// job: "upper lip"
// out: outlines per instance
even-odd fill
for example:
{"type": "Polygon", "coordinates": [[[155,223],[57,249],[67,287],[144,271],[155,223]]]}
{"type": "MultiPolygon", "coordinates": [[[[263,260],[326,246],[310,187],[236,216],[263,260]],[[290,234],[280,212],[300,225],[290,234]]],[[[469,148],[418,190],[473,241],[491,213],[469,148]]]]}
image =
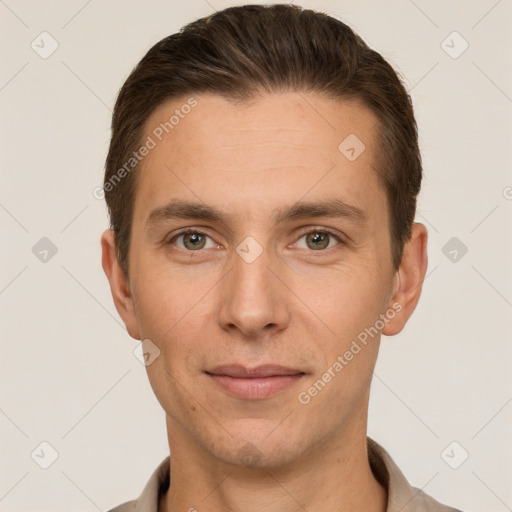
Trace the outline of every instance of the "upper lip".
{"type": "Polygon", "coordinates": [[[242,365],[232,364],[228,365],[224,365],[218,366],[206,372],[206,373],[216,375],[222,375],[237,378],[256,378],[276,376],[303,374],[301,370],[296,369],[273,364],[262,365],[254,368],[249,368],[242,365]]]}

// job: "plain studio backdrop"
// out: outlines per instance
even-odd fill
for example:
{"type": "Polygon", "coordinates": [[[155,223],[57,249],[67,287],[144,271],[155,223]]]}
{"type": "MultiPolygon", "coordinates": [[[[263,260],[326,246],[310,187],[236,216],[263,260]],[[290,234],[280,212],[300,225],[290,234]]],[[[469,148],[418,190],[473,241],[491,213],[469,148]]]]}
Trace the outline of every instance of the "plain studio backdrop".
{"type": "MultiPolygon", "coordinates": [[[[101,511],[138,496],[156,465],[168,454],[164,414],[150,387],[145,368],[133,352],[139,343],[129,337],[116,311],[101,264],[100,234],[108,227],[105,202],[92,194],[101,185],[110,132],[111,111],[119,88],[135,64],[153,44],[193,20],[229,6],[244,3],[219,0],[162,1],[82,0],[45,2],[0,0],[1,66],[0,70],[1,152],[0,222],[2,227],[0,289],[2,347],[0,365],[0,510],[5,511],[101,511]]],[[[419,129],[425,176],[416,219],[429,228],[429,266],[420,304],[401,335],[383,338],[372,389],[368,433],[389,451],[411,483],[440,500],[467,511],[504,512],[512,508],[512,383],[511,374],[512,294],[512,178],[511,174],[512,72],[508,59],[512,42],[512,6],[510,0],[433,2],[420,0],[370,1],[301,1],[302,6],[322,10],[346,22],[401,73],[413,98],[419,129]]]]}

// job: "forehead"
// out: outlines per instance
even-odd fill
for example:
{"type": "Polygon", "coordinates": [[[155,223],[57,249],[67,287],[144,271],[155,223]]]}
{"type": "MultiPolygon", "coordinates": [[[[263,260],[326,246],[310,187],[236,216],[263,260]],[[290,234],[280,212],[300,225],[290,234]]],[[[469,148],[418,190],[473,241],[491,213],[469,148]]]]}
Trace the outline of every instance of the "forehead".
{"type": "MultiPolygon", "coordinates": [[[[247,168],[248,155],[253,151],[259,155],[258,164],[265,164],[261,161],[262,153],[259,149],[263,143],[270,147],[280,145],[280,151],[285,151],[291,156],[297,154],[297,148],[301,148],[301,157],[312,158],[315,164],[325,164],[333,159],[325,152],[326,148],[337,150],[339,143],[349,135],[353,134],[364,140],[366,148],[372,146],[376,120],[372,113],[359,102],[352,100],[339,101],[301,93],[271,94],[255,98],[240,104],[233,103],[224,98],[210,94],[196,95],[166,102],[158,107],[146,121],[144,133],[153,137],[157,143],[176,142],[174,149],[176,158],[182,156],[180,144],[187,141],[193,133],[195,152],[187,154],[188,159],[205,156],[215,150],[219,168],[225,163],[235,163],[242,161],[247,168]],[[189,103],[194,103],[195,107],[189,107],[189,103]],[[289,144],[288,149],[282,144],[289,144]]],[[[275,158],[275,154],[267,152],[269,161],[275,158]]]]}
{"type": "Polygon", "coordinates": [[[206,201],[252,216],[274,209],[276,204],[329,196],[341,197],[359,207],[373,208],[377,206],[371,199],[372,194],[383,195],[374,169],[377,120],[369,110],[356,101],[339,101],[301,93],[263,95],[241,105],[212,94],[191,95],[165,102],[152,113],[145,125],[143,141],[151,141],[152,148],[139,166],[135,214],[143,221],[149,207],[160,206],[176,198],[206,201]]]}

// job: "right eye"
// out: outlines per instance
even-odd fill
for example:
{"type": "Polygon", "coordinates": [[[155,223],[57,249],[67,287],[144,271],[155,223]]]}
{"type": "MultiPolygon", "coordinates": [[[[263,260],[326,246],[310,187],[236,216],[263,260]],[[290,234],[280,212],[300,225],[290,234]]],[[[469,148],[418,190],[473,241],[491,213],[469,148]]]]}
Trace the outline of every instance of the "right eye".
{"type": "Polygon", "coordinates": [[[174,245],[180,249],[187,251],[196,251],[207,248],[212,248],[216,246],[216,245],[210,237],[204,233],[196,230],[187,230],[187,231],[180,233],[176,235],[166,243],[174,245]],[[207,246],[209,239],[211,245],[207,246]]]}

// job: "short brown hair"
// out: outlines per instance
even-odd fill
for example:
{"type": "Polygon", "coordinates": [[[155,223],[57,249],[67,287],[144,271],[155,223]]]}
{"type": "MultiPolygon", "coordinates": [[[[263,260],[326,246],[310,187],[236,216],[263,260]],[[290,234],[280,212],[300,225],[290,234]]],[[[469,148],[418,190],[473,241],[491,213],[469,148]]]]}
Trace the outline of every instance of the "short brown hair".
{"type": "Polygon", "coordinates": [[[422,169],[416,125],[411,100],[399,76],[380,54],[373,50],[344,23],[326,14],[288,4],[269,5],[247,5],[228,8],[188,24],[177,33],[164,38],[152,47],[133,70],[120,90],[113,112],[111,141],[106,161],[104,189],[119,262],[125,274],[129,275],[128,255],[136,186],[136,172],[127,172],[113,185],[113,180],[141,143],[145,123],[156,108],[166,100],[196,93],[214,93],[233,102],[248,100],[262,93],[295,92],[317,93],[333,99],[357,99],[378,118],[378,155],[376,170],[386,190],[389,208],[393,266],[399,268],[405,242],[410,238],[422,176],[422,169]]]}

